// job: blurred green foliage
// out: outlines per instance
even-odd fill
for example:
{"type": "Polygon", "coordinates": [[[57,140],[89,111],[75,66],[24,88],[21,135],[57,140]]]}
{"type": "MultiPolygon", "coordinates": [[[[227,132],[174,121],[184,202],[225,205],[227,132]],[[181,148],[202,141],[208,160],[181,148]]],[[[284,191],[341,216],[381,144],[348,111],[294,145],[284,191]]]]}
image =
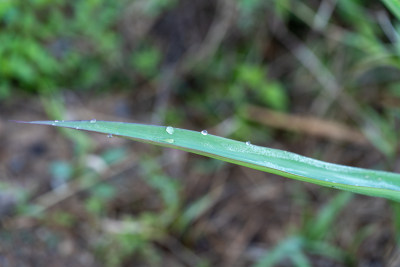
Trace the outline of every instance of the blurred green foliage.
{"type": "Polygon", "coordinates": [[[334,231],[340,231],[340,229],[335,229],[334,223],[343,207],[352,199],[352,194],[347,192],[340,192],[315,215],[311,215],[307,212],[303,210],[304,223],[300,229],[297,229],[290,234],[289,237],[283,240],[273,248],[254,265],[254,267],[262,267],[275,266],[280,263],[283,259],[290,259],[294,266],[304,267],[313,266],[308,259],[306,253],[317,255],[321,255],[339,262],[346,263],[346,265],[352,265],[352,256],[336,246],[331,244],[330,240],[334,235],[334,231]]]}
{"type": "Polygon", "coordinates": [[[127,13],[134,8],[138,8],[144,16],[154,17],[176,5],[176,0],[128,1],[92,0],[88,1],[82,0],[75,1],[59,0],[55,1],[41,0],[24,1],[20,0],[5,0],[0,2],[0,57],[2,64],[0,64],[0,100],[9,97],[16,90],[30,91],[45,95],[67,89],[77,89],[82,90],[95,89],[106,89],[116,84],[123,88],[132,84],[134,80],[128,73],[127,69],[131,68],[147,78],[155,74],[155,68],[160,60],[160,52],[154,47],[147,45],[137,51],[132,51],[128,42],[121,33],[124,26],[122,20],[127,13]]]}
{"type": "Polygon", "coordinates": [[[400,3],[398,1],[394,0],[382,0],[382,1],[395,16],[400,20],[400,3]]]}
{"type": "MultiPolygon", "coordinates": [[[[156,202],[160,201],[161,205],[158,211],[145,211],[135,215],[128,215],[114,223],[118,224],[118,231],[103,234],[99,238],[97,249],[100,258],[104,259],[107,266],[120,266],[128,257],[133,255],[140,258],[144,262],[149,265],[160,266],[162,260],[157,247],[154,242],[162,242],[167,239],[169,234],[173,233],[177,235],[183,234],[187,229],[188,226],[212,205],[213,199],[211,195],[206,195],[196,200],[192,203],[185,205],[181,192],[181,185],[177,180],[164,174],[159,167],[159,163],[151,158],[141,160],[140,168],[144,179],[143,180],[155,193],[150,198],[156,202]]],[[[107,200],[103,197],[96,201],[102,201],[107,200]]],[[[109,189],[103,190],[102,191],[110,192],[109,189]]]]}
{"type": "Polygon", "coordinates": [[[66,88],[73,88],[86,89],[95,86],[104,86],[118,68],[118,62],[122,55],[121,38],[115,30],[118,19],[128,1],[106,1],[102,0],[80,1],[68,1],[64,0],[52,1],[43,0],[23,1],[6,0],[0,2],[0,56],[2,64],[0,64],[0,95],[3,99],[11,94],[11,89],[21,89],[46,94],[66,88]]]}
{"type": "Polygon", "coordinates": [[[288,109],[289,104],[288,95],[287,93],[279,82],[273,82],[269,81],[266,77],[266,72],[263,68],[263,66],[242,64],[238,66],[237,74],[236,75],[237,79],[235,83],[242,88],[238,88],[239,91],[244,92],[246,91],[246,87],[249,87],[251,91],[255,93],[256,97],[260,100],[259,104],[271,107],[278,110],[285,111],[288,109]]]}
{"type": "Polygon", "coordinates": [[[141,49],[139,49],[132,54],[132,64],[139,74],[146,78],[150,78],[156,75],[157,68],[161,60],[161,56],[162,56],[160,52],[157,48],[150,45],[146,45],[141,49]]]}

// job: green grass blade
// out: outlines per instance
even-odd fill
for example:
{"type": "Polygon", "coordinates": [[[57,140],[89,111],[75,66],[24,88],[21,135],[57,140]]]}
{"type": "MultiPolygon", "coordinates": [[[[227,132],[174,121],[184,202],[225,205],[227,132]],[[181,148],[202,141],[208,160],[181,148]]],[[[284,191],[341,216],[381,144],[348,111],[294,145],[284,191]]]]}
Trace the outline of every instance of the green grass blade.
{"type": "Polygon", "coordinates": [[[32,124],[51,125],[56,126],[90,131],[128,138],[141,142],[179,149],[251,168],[287,177],[320,185],[372,196],[383,197],[400,202],[400,174],[345,166],[321,161],[306,157],[290,152],[258,146],[213,135],[177,128],[130,123],[101,121],[91,121],[39,121],[27,122],[32,124]]]}
{"type": "Polygon", "coordinates": [[[383,2],[392,13],[400,20],[400,1],[398,0],[382,0],[383,2]]]}
{"type": "Polygon", "coordinates": [[[312,240],[322,240],[324,236],[328,235],[332,231],[334,223],[337,218],[337,216],[340,212],[348,203],[351,199],[353,195],[347,192],[341,192],[331,199],[329,203],[325,205],[323,209],[321,210],[316,218],[313,218],[312,222],[308,224],[306,235],[307,235],[307,239],[312,240]]]}
{"type": "MultiPolygon", "coordinates": [[[[295,236],[286,239],[281,242],[275,247],[266,254],[260,258],[260,260],[255,264],[251,267],[270,267],[275,266],[281,261],[286,258],[290,258],[291,256],[296,254],[299,255],[301,251],[304,241],[301,237],[295,236]]],[[[296,262],[296,257],[295,260],[296,262]]]]}

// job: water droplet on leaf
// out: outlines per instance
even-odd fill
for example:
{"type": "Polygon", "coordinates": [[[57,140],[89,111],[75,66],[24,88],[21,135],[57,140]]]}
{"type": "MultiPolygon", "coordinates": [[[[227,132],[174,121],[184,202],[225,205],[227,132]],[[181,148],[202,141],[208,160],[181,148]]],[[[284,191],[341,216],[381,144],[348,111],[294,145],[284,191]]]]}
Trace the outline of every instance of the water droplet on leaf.
{"type": "Polygon", "coordinates": [[[249,145],[247,146],[251,145],[251,142],[250,141],[246,141],[246,145],[249,145]]]}
{"type": "Polygon", "coordinates": [[[202,130],[201,133],[203,135],[207,135],[208,134],[207,130],[202,130]]]}
{"type": "Polygon", "coordinates": [[[90,123],[96,123],[96,119],[92,119],[91,121],[90,119],[90,123]]]}
{"type": "Polygon", "coordinates": [[[108,138],[112,138],[114,136],[112,134],[108,134],[107,136],[108,138]]]}
{"type": "Polygon", "coordinates": [[[56,120],[53,122],[57,123],[60,121],[56,120]]]}
{"type": "Polygon", "coordinates": [[[171,144],[174,143],[174,139],[165,139],[165,143],[166,142],[171,144]]]}
{"type": "Polygon", "coordinates": [[[167,133],[172,135],[174,132],[174,128],[172,126],[168,126],[166,129],[166,131],[167,133]]]}

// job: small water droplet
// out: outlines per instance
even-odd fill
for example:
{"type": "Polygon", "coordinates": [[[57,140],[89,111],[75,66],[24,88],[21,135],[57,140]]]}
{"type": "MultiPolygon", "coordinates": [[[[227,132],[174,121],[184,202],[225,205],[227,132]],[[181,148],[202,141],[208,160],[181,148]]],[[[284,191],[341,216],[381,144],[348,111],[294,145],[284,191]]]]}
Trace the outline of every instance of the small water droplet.
{"type": "Polygon", "coordinates": [[[90,123],[96,123],[97,120],[96,119],[92,119],[91,121],[90,119],[90,123]]]}
{"type": "Polygon", "coordinates": [[[246,141],[246,145],[249,145],[247,146],[251,145],[251,142],[250,141],[246,141]]]}
{"type": "Polygon", "coordinates": [[[166,126],[166,131],[167,133],[172,135],[174,132],[174,128],[172,126],[168,126],[167,128],[166,126]]]}
{"type": "Polygon", "coordinates": [[[174,143],[174,139],[165,139],[164,141],[171,144],[174,143]]]}
{"type": "Polygon", "coordinates": [[[79,127],[74,128],[77,130],[78,130],[81,128],[79,127]]]}
{"type": "Polygon", "coordinates": [[[207,135],[208,134],[207,130],[202,130],[201,133],[203,135],[207,135]]]}
{"type": "Polygon", "coordinates": [[[53,121],[56,123],[57,123],[60,121],[58,120],[53,121]]]}
{"type": "Polygon", "coordinates": [[[54,121],[51,125],[55,126],[55,125],[54,121]]]}
{"type": "Polygon", "coordinates": [[[107,135],[108,138],[112,138],[113,136],[111,133],[107,135]]]}

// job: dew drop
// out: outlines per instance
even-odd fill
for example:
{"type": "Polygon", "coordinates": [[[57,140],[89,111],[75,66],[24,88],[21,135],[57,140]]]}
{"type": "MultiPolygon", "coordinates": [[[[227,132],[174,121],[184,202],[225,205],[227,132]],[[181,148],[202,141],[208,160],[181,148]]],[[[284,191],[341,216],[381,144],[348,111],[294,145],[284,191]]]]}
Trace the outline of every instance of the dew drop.
{"type": "Polygon", "coordinates": [[[90,119],[90,123],[96,123],[96,119],[92,119],[91,121],[90,119]]]}
{"type": "Polygon", "coordinates": [[[250,144],[251,146],[251,142],[250,141],[246,141],[246,143],[245,144],[249,146],[250,144]]]}
{"type": "Polygon", "coordinates": [[[167,133],[172,135],[174,132],[174,128],[172,126],[168,126],[167,128],[166,126],[166,131],[167,133]]]}
{"type": "Polygon", "coordinates": [[[108,138],[112,138],[113,136],[110,132],[107,136],[108,138]]]}
{"type": "Polygon", "coordinates": [[[202,130],[201,133],[203,135],[207,135],[208,134],[207,130],[202,130]]]}
{"type": "Polygon", "coordinates": [[[174,139],[165,139],[164,141],[171,144],[174,143],[174,139]]]}
{"type": "Polygon", "coordinates": [[[54,122],[50,125],[55,126],[55,123],[54,122]]]}
{"type": "Polygon", "coordinates": [[[60,121],[58,120],[53,121],[56,123],[57,123],[60,121]]]}
{"type": "Polygon", "coordinates": [[[79,130],[81,128],[79,127],[75,127],[76,130],[79,130]]]}

